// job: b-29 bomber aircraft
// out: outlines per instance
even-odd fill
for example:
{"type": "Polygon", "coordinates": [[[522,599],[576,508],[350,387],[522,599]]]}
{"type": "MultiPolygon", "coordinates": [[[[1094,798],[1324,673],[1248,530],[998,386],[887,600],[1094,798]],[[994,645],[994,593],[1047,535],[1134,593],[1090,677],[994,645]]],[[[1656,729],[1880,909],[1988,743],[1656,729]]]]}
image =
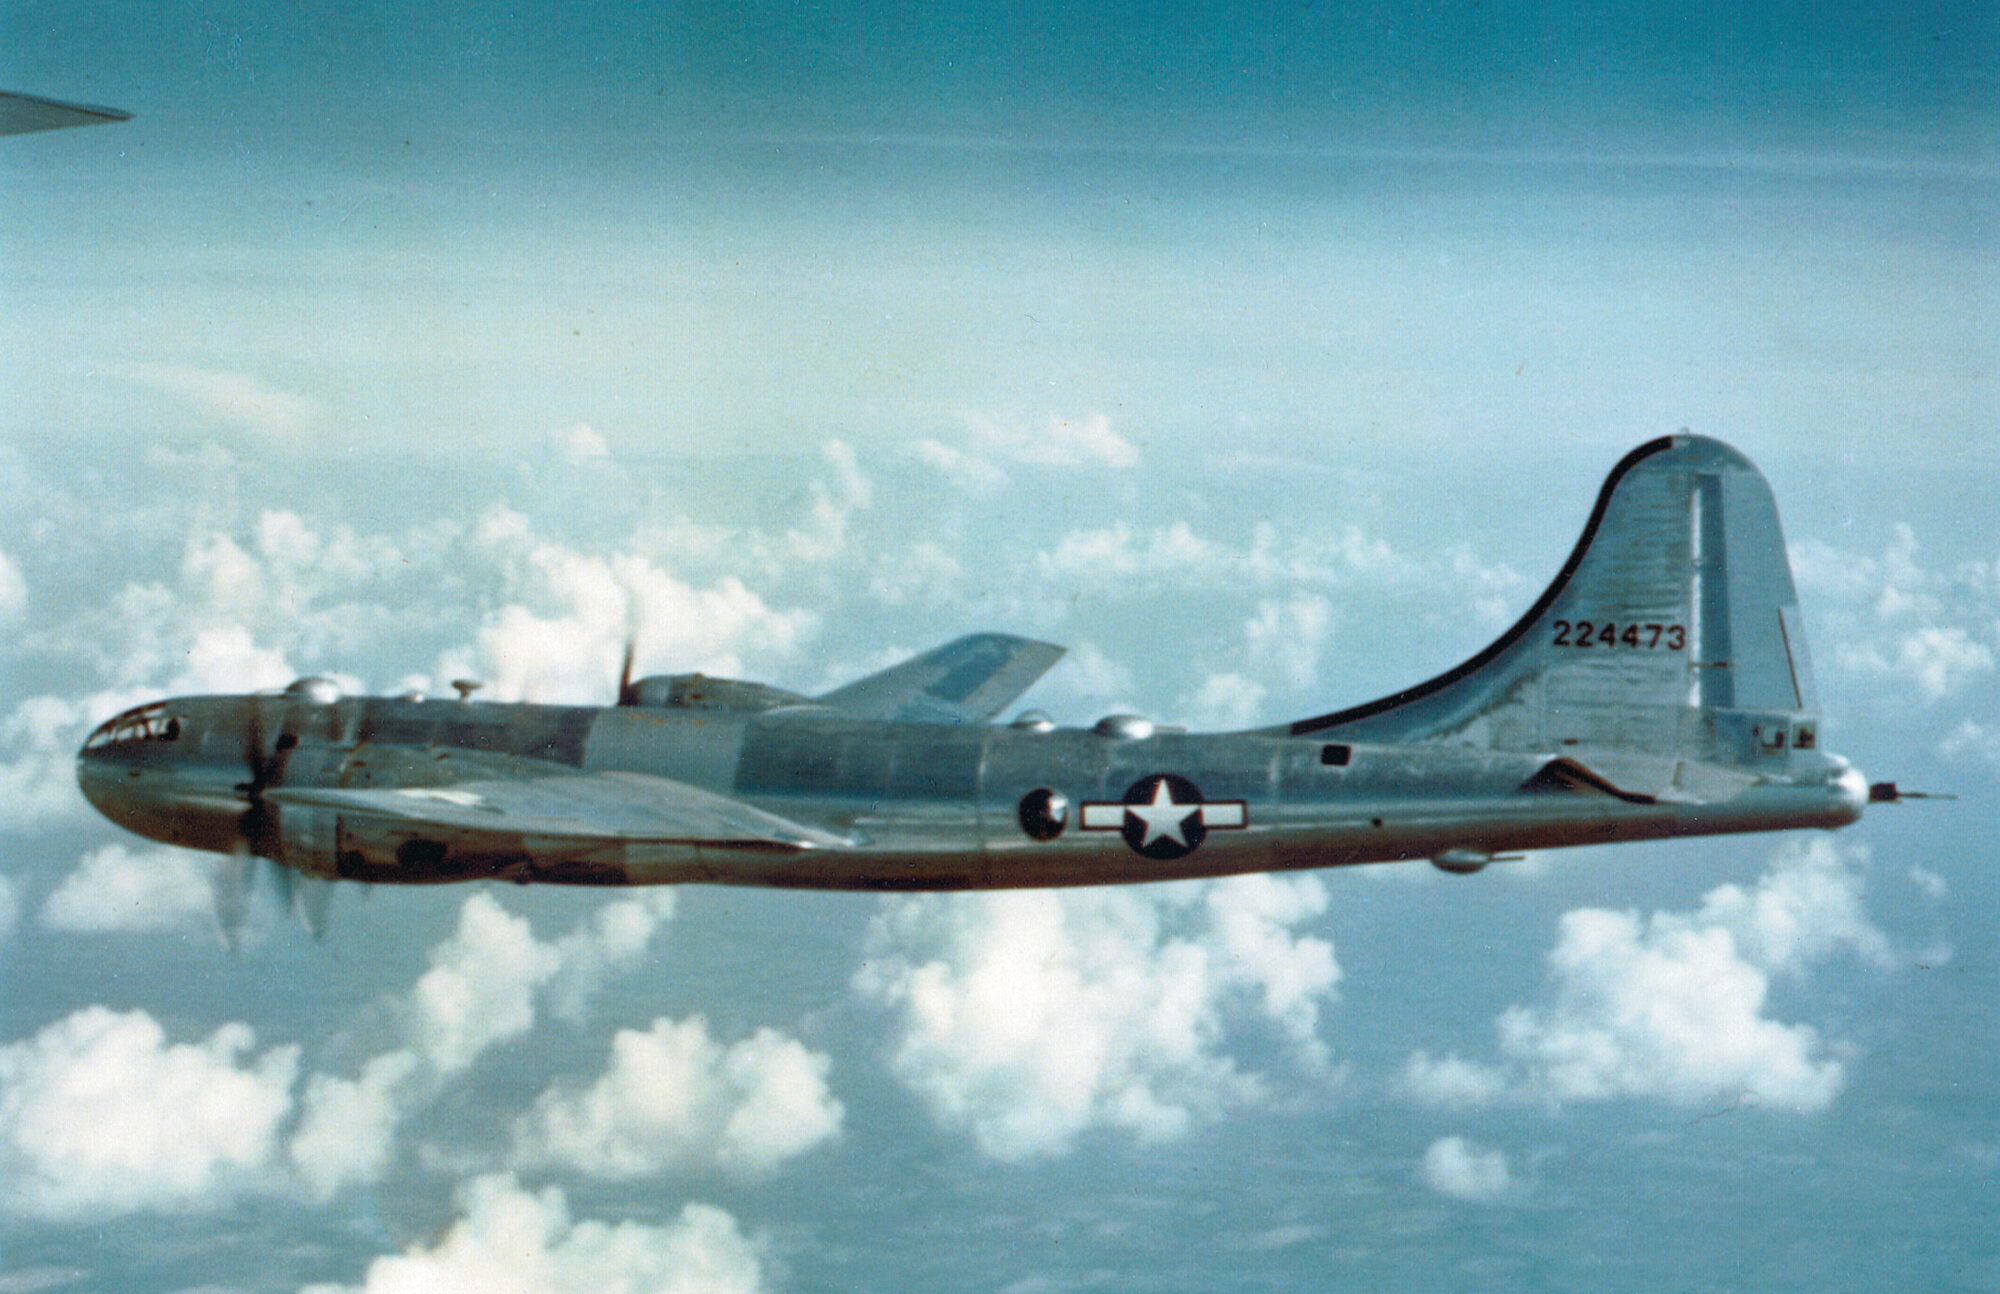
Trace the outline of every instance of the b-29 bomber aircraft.
{"type": "Polygon", "coordinates": [[[346,696],[326,679],[302,679],[277,694],[177,697],[121,713],[91,734],[77,761],[82,792],[110,820],[153,840],[230,855],[239,882],[253,856],[311,878],[411,884],[486,879],[593,886],[697,882],[815,888],[929,890],[1091,885],[1418,859],[1464,874],[1517,851],[1679,836],[1845,826],[1859,818],[1872,790],[1849,762],[1826,751],[1794,587],[1770,489],[1749,460],[1719,441],[1683,434],[1639,445],[1610,472],[1569,560],[1516,625],[1458,667],[1378,700],[1272,727],[1208,735],[1117,714],[1086,728],[1058,727],[1037,712],[994,720],[1062,655],[1059,647],[1001,633],[974,634],[815,698],[758,683],[688,674],[633,679],[630,648],[613,707],[496,703],[411,696],[346,696]]]}

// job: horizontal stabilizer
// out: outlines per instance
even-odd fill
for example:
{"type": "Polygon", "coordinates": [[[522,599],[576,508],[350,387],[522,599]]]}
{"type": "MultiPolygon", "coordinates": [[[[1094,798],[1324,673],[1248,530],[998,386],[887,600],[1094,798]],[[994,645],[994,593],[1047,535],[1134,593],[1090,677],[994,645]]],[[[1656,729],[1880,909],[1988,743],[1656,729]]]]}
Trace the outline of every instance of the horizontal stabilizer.
{"type": "Polygon", "coordinates": [[[1006,634],[986,633],[963,637],[816,698],[822,703],[860,717],[888,721],[966,724],[987,723],[1036,681],[1065,654],[1063,647],[1006,634]]]}
{"type": "Polygon", "coordinates": [[[1596,792],[1630,803],[1655,803],[1656,795],[1625,790],[1606,777],[1570,758],[1556,758],[1545,765],[1521,786],[1521,790],[1531,792],[1596,792]]]}

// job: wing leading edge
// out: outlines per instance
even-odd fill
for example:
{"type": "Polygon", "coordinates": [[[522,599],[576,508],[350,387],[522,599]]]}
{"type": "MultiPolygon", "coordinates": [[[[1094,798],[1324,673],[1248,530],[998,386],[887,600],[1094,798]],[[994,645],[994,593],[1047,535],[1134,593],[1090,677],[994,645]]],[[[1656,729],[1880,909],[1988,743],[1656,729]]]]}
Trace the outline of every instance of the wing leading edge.
{"type": "Polygon", "coordinates": [[[608,772],[513,780],[471,781],[444,786],[390,789],[278,788],[265,793],[272,803],[324,808],[393,825],[417,826],[447,834],[477,832],[511,834],[565,842],[639,844],[684,844],[797,851],[851,846],[847,839],[766,812],[744,802],[668,779],[643,774],[608,772]]]}
{"type": "Polygon", "coordinates": [[[966,636],[815,698],[820,702],[860,717],[887,721],[971,724],[987,723],[1043,675],[1066,651],[1059,646],[1011,635],[984,633],[966,636]]]}

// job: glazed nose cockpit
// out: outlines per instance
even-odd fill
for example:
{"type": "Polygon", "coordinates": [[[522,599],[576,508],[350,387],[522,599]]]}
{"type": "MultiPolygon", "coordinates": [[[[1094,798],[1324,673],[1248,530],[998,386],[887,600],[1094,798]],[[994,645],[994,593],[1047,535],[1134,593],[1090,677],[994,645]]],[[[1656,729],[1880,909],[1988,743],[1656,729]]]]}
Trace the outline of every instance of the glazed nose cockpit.
{"type": "Polygon", "coordinates": [[[80,789],[93,806],[115,822],[151,836],[141,823],[152,816],[150,801],[155,800],[170,748],[180,747],[185,731],[184,719],[165,702],[156,702],[130,709],[103,723],[91,733],[78,755],[77,774],[80,789]]]}
{"type": "Polygon", "coordinates": [[[77,756],[77,780],[84,797],[104,816],[129,830],[159,841],[197,848],[226,848],[243,807],[230,780],[233,771],[202,755],[200,702],[160,701],[130,709],[101,724],[88,738],[77,756]]]}
{"type": "Polygon", "coordinates": [[[83,748],[85,754],[117,743],[143,741],[178,741],[182,733],[182,722],[179,716],[169,712],[169,703],[162,701],[140,706],[118,715],[102,724],[90,735],[83,748]]]}

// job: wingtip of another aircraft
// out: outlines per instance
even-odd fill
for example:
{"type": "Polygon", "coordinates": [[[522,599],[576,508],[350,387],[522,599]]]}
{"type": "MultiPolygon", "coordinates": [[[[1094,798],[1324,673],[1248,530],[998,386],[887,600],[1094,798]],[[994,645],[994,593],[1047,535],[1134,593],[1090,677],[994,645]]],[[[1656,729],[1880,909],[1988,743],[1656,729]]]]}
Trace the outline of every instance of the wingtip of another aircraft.
{"type": "Polygon", "coordinates": [[[130,120],[133,114],[125,110],[106,106],[73,103],[12,91],[0,90],[0,136],[101,124],[111,124],[130,120]]]}

